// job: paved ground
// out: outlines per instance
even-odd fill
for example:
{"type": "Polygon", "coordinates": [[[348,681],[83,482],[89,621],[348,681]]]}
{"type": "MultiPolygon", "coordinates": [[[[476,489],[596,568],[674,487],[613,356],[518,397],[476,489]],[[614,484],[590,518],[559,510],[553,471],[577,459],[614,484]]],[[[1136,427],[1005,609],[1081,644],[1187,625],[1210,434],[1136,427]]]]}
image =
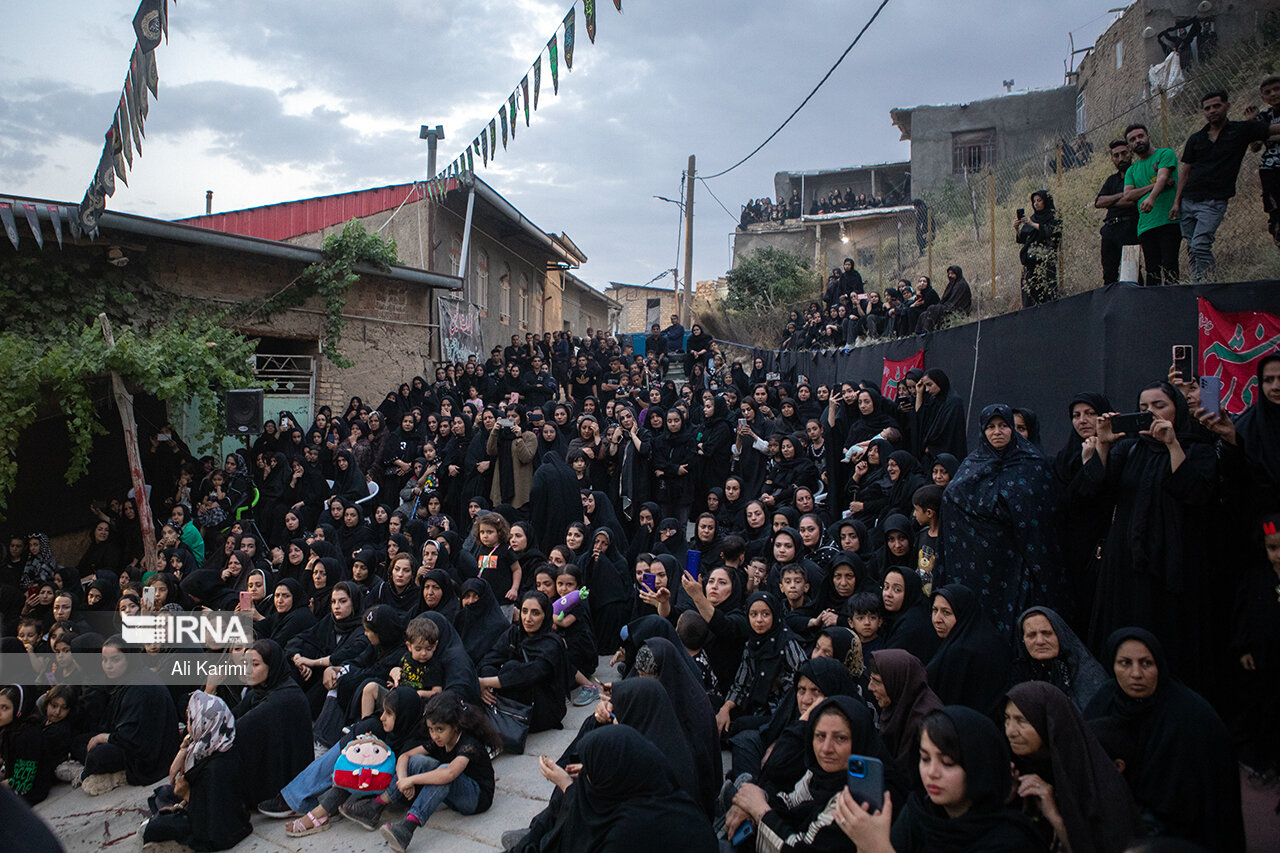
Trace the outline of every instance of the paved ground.
{"type": "MultiPolygon", "coordinates": [[[[495,760],[496,795],[493,807],[483,815],[464,817],[442,807],[414,837],[412,850],[447,850],[451,853],[477,853],[498,849],[503,831],[523,826],[544,807],[552,788],[538,770],[537,759],[541,753],[557,758],[572,740],[582,722],[594,709],[569,707],[563,729],[529,736],[525,755],[504,755],[495,760]]],[[[51,825],[69,853],[137,850],[140,843],[136,830],[146,814],[146,800],[151,788],[125,787],[93,799],[61,782],[36,810],[51,825]]],[[[390,850],[382,836],[340,819],[326,832],[299,839],[287,838],[283,822],[252,814],[253,833],[234,849],[239,853],[275,853],[328,850],[344,853],[390,850]]],[[[1249,853],[1280,853],[1280,816],[1274,812],[1280,792],[1253,788],[1242,773],[1241,782],[1249,853]]],[[[595,676],[606,683],[617,676],[606,667],[607,658],[603,658],[595,676]]],[[[148,847],[156,853],[176,853],[188,849],[172,843],[148,847]]]]}
{"type": "MultiPolygon", "coordinates": [[[[583,720],[595,709],[569,707],[562,730],[530,735],[523,756],[502,755],[495,760],[496,794],[493,807],[484,814],[467,817],[442,808],[415,834],[412,849],[473,853],[497,850],[503,831],[527,825],[530,819],[544,807],[552,787],[539,772],[536,759],[543,753],[557,758],[570,743],[583,720]]],[[[36,810],[51,826],[69,853],[88,851],[131,851],[139,848],[138,825],[147,815],[146,800],[152,788],[124,787],[95,798],[60,783],[36,810]]],[[[269,819],[252,814],[253,833],[233,849],[240,853],[282,853],[286,851],[385,851],[390,849],[380,833],[369,832],[348,821],[338,820],[329,831],[296,840],[285,835],[285,821],[269,819]]],[[[187,850],[176,843],[147,847],[159,853],[187,850]]],[[[603,660],[596,676],[606,682],[614,679],[603,660]]]]}

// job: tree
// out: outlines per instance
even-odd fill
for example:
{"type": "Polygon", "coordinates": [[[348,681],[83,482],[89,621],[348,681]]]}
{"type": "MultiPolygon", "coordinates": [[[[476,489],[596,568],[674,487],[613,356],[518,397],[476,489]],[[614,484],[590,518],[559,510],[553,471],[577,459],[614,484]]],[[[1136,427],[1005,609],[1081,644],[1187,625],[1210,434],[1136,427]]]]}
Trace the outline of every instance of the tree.
{"type": "Polygon", "coordinates": [[[758,310],[771,310],[794,303],[814,294],[820,286],[808,262],[796,254],[773,247],[761,247],[742,259],[727,275],[728,284],[727,307],[735,311],[758,310]]]}

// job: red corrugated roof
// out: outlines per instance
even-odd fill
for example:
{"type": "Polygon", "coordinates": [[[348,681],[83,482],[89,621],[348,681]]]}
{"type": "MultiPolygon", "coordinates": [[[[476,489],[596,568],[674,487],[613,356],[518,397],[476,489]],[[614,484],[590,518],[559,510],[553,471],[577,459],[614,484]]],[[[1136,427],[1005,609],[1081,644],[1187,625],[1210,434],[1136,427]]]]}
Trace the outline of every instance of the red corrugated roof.
{"type": "MultiPolygon", "coordinates": [[[[369,189],[176,220],[180,223],[224,232],[280,241],[360,218],[397,208],[412,193],[415,200],[423,197],[423,184],[408,183],[369,189]]],[[[455,179],[448,179],[448,190],[458,187],[455,179]]]]}

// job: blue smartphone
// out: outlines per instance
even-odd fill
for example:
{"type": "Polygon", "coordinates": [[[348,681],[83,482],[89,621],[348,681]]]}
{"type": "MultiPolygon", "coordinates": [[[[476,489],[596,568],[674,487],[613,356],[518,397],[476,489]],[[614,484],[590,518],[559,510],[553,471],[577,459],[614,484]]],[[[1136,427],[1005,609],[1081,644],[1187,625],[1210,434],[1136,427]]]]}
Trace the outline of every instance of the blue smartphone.
{"type": "Polygon", "coordinates": [[[642,573],[641,585],[650,592],[656,594],[656,573],[644,572],[646,573],[642,573]]]}
{"type": "Polygon", "coordinates": [[[686,553],[686,570],[695,581],[699,579],[700,558],[701,552],[691,549],[686,553]]]}
{"type": "Polygon", "coordinates": [[[852,797],[872,812],[882,810],[884,802],[884,771],[882,762],[877,758],[852,754],[847,762],[848,772],[847,787],[852,797]]]}
{"type": "Polygon", "coordinates": [[[733,837],[731,843],[735,848],[753,835],[754,831],[754,825],[748,821],[744,821],[738,828],[733,837]]]}

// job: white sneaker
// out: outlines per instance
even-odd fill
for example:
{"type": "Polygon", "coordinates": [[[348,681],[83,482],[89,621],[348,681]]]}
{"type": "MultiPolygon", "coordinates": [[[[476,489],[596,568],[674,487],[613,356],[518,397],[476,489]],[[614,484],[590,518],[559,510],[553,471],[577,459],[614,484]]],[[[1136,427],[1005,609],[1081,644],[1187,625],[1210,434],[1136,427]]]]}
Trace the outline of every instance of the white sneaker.
{"type": "Polygon", "coordinates": [[[74,787],[80,787],[81,777],[84,767],[82,763],[72,760],[68,760],[59,764],[55,770],[55,777],[60,781],[69,783],[74,787]]]}

